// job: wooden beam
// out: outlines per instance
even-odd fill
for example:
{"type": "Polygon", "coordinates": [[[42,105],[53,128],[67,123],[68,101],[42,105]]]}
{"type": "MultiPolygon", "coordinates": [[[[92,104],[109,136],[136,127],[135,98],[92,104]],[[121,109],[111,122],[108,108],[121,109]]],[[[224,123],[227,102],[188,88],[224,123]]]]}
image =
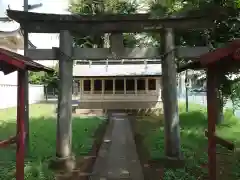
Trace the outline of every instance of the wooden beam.
{"type": "MultiPolygon", "coordinates": [[[[218,144],[228,149],[229,150],[233,151],[235,148],[235,147],[234,143],[226,140],[216,135],[214,135],[214,136],[216,140],[216,144],[218,144]]],[[[208,132],[209,131],[205,130],[205,137],[209,137],[208,132]]]]}
{"type": "Polygon", "coordinates": [[[177,85],[177,81],[176,76],[177,74],[176,69],[175,58],[175,52],[170,50],[174,49],[174,36],[173,29],[164,29],[164,30],[161,35],[161,50],[163,53],[167,53],[162,62],[162,91],[164,115],[165,122],[164,120],[165,144],[165,153],[166,157],[175,158],[181,158],[180,134],[179,118],[178,111],[177,85]],[[171,52],[169,53],[166,52],[171,52]]]}
{"type": "Polygon", "coordinates": [[[214,20],[219,18],[219,13],[213,16],[207,15],[182,16],[176,17],[177,16],[159,17],[153,16],[150,14],[120,14],[98,15],[67,15],[49,14],[29,12],[28,13],[20,11],[12,10],[7,10],[8,16],[21,24],[26,29],[31,33],[57,33],[61,30],[68,30],[72,32],[76,32],[82,35],[90,35],[94,34],[111,33],[113,32],[118,33],[151,32],[158,31],[163,28],[186,29],[201,29],[210,28],[214,26],[214,20]]]}
{"type": "Polygon", "coordinates": [[[175,13],[168,16],[157,16],[150,13],[126,14],[118,14],[114,13],[89,15],[81,14],[52,14],[46,13],[26,12],[17,10],[13,10],[7,9],[7,15],[12,19],[19,21],[44,21],[48,22],[49,21],[53,22],[68,21],[66,22],[95,23],[109,22],[130,21],[132,22],[137,21],[146,21],[150,20],[150,22],[154,22],[157,20],[188,20],[205,19],[205,21],[213,20],[217,20],[223,17],[228,17],[229,13],[234,9],[219,6],[208,7],[208,11],[214,11],[212,12],[208,12],[200,10],[196,10],[184,11],[184,13],[175,13]],[[214,12],[211,17],[208,15],[214,12]]]}
{"type": "Polygon", "coordinates": [[[87,79],[85,78],[89,79],[91,78],[100,79],[107,79],[111,78],[122,79],[125,77],[126,78],[147,78],[145,77],[154,78],[158,78],[162,76],[159,72],[159,74],[149,75],[125,75],[111,76],[107,76],[101,75],[103,76],[96,76],[98,75],[94,76],[74,76],[75,81],[77,79],[87,79]]]}
{"type": "Polygon", "coordinates": [[[117,57],[121,56],[124,52],[124,42],[123,44],[124,40],[123,35],[122,33],[111,33],[110,38],[110,44],[111,52],[112,52],[116,53],[112,55],[117,57]]]}
{"type": "MultiPolygon", "coordinates": [[[[53,14],[45,13],[27,12],[16,10],[7,10],[7,14],[10,18],[15,20],[19,22],[22,21],[42,21],[49,22],[47,21],[58,22],[64,21],[71,22],[92,23],[112,22],[129,21],[133,22],[136,21],[144,21],[151,20],[149,21],[153,22],[156,20],[189,20],[193,19],[206,18],[206,15],[202,16],[203,15],[195,15],[190,17],[182,16],[178,17],[170,16],[166,17],[153,16],[153,15],[149,13],[131,14],[109,14],[111,13],[106,14],[86,15],[83,14],[79,15],[73,14],[75,15],[69,14],[53,14]]],[[[210,17],[207,18],[210,19],[210,17]]]]}
{"type": "MultiPolygon", "coordinates": [[[[111,49],[107,48],[74,48],[73,51],[73,56],[68,58],[70,59],[79,60],[93,60],[93,61],[109,59],[161,59],[163,54],[159,52],[159,48],[124,48],[122,55],[116,57],[114,53],[111,52],[111,49]]],[[[28,49],[27,52],[27,56],[32,59],[37,60],[57,60],[58,58],[59,50],[58,48],[55,48],[51,49],[28,49]]],[[[178,47],[176,51],[176,56],[180,58],[192,59],[197,58],[202,55],[208,52],[209,52],[209,48],[204,46],[202,47],[178,47]]]]}
{"type": "MultiPolygon", "coordinates": [[[[102,60],[98,61],[94,61],[90,64],[95,65],[106,65],[106,62],[108,62],[108,65],[112,65],[127,64],[144,64],[144,60],[126,60],[119,62],[121,61],[111,60],[102,60]]],[[[161,60],[147,60],[147,62],[146,60],[147,64],[161,64],[161,60]]],[[[89,63],[89,61],[77,61],[76,64],[79,65],[88,65],[89,63]]]]}
{"type": "Polygon", "coordinates": [[[58,33],[62,29],[68,29],[72,33],[77,34],[81,34],[86,36],[88,35],[92,35],[108,33],[131,33],[154,32],[158,32],[164,27],[171,27],[175,29],[199,29],[212,28],[214,25],[213,21],[206,22],[206,19],[198,19],[200,20],[195,19],[194,21],[184,20],[180,20],[180,23],[176,20],[157,22],[159,23],[145,22],[131,22],[106,22],[100,23],[93,25],[79,22],[77,25],[76,22],[66,23],[68,22],[34,22],[29,22],[23,26],[26,29],[31,33],[58,33]]]}

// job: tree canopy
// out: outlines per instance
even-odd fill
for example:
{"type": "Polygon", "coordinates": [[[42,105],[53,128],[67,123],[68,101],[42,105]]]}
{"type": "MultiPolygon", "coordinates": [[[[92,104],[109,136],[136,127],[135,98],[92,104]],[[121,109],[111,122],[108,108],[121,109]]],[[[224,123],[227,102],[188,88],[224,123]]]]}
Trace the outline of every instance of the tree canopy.
{"type": "Polygon", "coordinates": [[[29,83],[34,84],[39,84],[47,86],[50,86],[54,88],[57,88],[58,80],[59,82],[58,64],[53,68],[54,70],[54,72],[29,72],[29,83]]]}
{"type": "MultiPolygon", "coordinates": [[[[135,2],[131,2],[127,0],[76,0],[72,1],[69,7],[69,11],[74,14],[89,14],[87,15],[115,13],[120,14],[129,14],[136,13],[137,7],[137,6],[135,2]]],[[[90,48],[93,47],[99,47],[99,48],[104,46],[107,37],[102,34],[100,35],[81,37],[76,35],[74,38],[74,44],[75,46],[86,47],[90,48]]],[[[135,38],[134,34],[124,34],[124,45],[127,47],[134,47],[137,42],[136,38],[135,38]]]]}
{"type": "MultiPolygon", "coordinates": [[[[222,10],[218,7],[225,7],[228,11],[228,18],[216,21],[214,28],[202,30],[194,30],[196,29],[180,31],[175,31],[175,39],[176,45],[191,46],[202,46],[206,45],[213,49],[215,49],[224,46],[228,42],[240,37],[240,26],[239,17],[240,0],[219,0],[221,1],[213,0],[167,0],[163,1],[153,0],[148,2],[149,4],[149,12],[161,16],[172,14],[180,15],[185,14],[197,13],[204,14],[211,12],[211,10],[217,9],[222,10]]],[[[238,72],[234,72],[222,76],[220,83],[219,94],[221,94],[222,106],[225,104],[227,99],[231,99],[235,108],[239,107],[240,103],[240,87],[239,82],[229,77],[234,74],[238,74],[238,72]]],[[[155,44],[160,45],[161,43],[159,34],[151,34],[150,35],[155,42],[155,44]]],[[[179,65],[187,63],[192,60],[185,61],[187,60],[179,59],[178,58],[177,63],[179,65]]]]}

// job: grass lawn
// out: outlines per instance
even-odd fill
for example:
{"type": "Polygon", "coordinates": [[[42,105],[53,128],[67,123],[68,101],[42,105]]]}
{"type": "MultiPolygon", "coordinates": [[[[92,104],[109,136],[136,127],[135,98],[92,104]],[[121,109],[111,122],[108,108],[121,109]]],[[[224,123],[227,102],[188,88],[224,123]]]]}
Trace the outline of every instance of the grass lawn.
{"type": "MultiPolygon", "coordinates": [[[[53,174],[48,168],[48,163],[50,159],[55,157],[56,149],[55,150],[56,140],[56,116],[54,112],[56,107],[55,105],[45,104],[35,104],[30,106],[30,150],[27,158],[26,156],[25,177],[26,180],[51,180],[55,179],[53,174]]],[[[72,141],[73,147],[73,152],[78,156],[87,155],[91,148],[94,140],[93,135],[96,130],[100,124],[106,122],[102,118],[94,117],[88,117],[84,118],[74,117],[73,120],[73,137],[72,141]]],[[[15,165],[15,148],[7,148],[5,149],[0,149],[0,180],[10,180],[14,179],[15,165]]],[[[16,108],[7,108],[9,109],[0,110],[0,139],[5,139],[10,136],[15,134],[16,126],[16,108]]]]}
{"type": "MultiPolygon", "coordinates": [[[[208,170],[206,166],[208,161],[207,157],[207,140],[204,135],[204,131],[207,127],[206,108],[199,105],[191,105],[188,113],[184,112],[185,110],[184,105],[180,103],[179,110],[180,114],[181,136],[181,141],[182,149],[186,161],[186,165],[184,169],[170,170],[165,170],[164,176],[164,180],[205,180],[207,175],[208,170]]],[[[137,122],[135,127],[136,129],[135,131],[143,137],[143,143],[149,154],[148,159],[157,159],[163,157],[164,153],[164,139],[163,118],[162,114],[157,116],[148,116],[140,117],[137,122]]],[[[218,146],[217,151],[222,153],[218,155],[218,173],[222,172],[220,177],[219,175],[219,180],[235,180],[240,179],[240,152],[229,152],[225,149],[218,146]]],[[[239,149],[240,145],[240,121],[234,116],[230,110],[226,110],[225,114],[225,120],[223,124],[217,128],[217,134],[221,137],[234,142],[239,149]]],[[[154,177],[150,179],[155,180],[154,177]]],[[[160,174],[158,178],[159,180],[160,174]]]]}

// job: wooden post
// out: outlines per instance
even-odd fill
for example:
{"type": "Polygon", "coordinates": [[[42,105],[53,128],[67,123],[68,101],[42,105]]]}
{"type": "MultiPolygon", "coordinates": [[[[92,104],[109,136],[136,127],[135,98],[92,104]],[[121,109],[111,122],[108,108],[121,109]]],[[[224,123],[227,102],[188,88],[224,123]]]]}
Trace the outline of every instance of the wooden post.
{"type": "Polygon", "coordinates": [[[137,89],[138,88],[137,85],[137,78],[134,78],[134,82],[135,94],[136,96],[138,94],[137,89]]]}
{"type": "Polygon", "coordinates": [[[59,66],[59,74],[60,82],[59,86],[58,105],[57,129],[57,137],[56,142],[57,140],[56,154],[58,162],[61,163],[60,169],[65,169],[70,170],[75,167],[73,161],[72,156],[72,143],[71,145],[72,137],[72,82],[73,62],[71,58],[72,54],[72,49],[73,39],[68,31],[60,31],[60,43],[59,66]]]}
{"type": "Polygon", "coordinates": [[[164,29],[161,40],[162,45],[161,46],[162,53],[166,55],[163,59],[162,66],[162,85],[163,83],[162,90],[163,100],[164,114],[165,124],[164,122],[165,140],[165,155],[168,157],[175,158],[179,158],[181,157],[180,146],[180,131],[179,120],[178,109],[177,90],[176,67],[175,63],[174,42],[174,37],[173,30],[168,28],[169,29],[164,29]]]}
{"type": "Polygon", "coordinates": [[[110,42],[111,50],[115,57],[116,56],[121,56],[124,50],[123,37],[122,33],[112,33],[110,36],[110,42]]]}
{"type": "Polygon", "coordinates": [[[90,94],[93,94],[94,92],[94,79],[91,78],[90,81],[90,90],[91,90],[90,94]]]}
{"type": "Polygon", "coordinates": [[[149,88],[148,87],[148,78],[146,78],[145,81],[145,93],[148,93],[149,88]]]}
{"type": "Polygon", "coordinates": [[[216,121],[218,116],[217,105],[218,105],[217,100],[218,96],[217,95],[217,76],[215,72],[214,68],[209,68],[207,71],[207,104],[208,124],[208,162],[209,180],[215,180],[217,179],[216,174],[216,142],[215,135],[216,125],[216,121]]]}
{"type": "Polygon", "coordinates": [[[25,146],[25,122],[24,120],[25,116],[25,99],[27,99],[23,96],[27,95],[25,93],[25,80],[26,76],[25,75],[25,71],[21,70],[19,70],[18,73],[18,82],[17,97],[18,99],[17,104],[18,102],[17,109],[17,140],[16,163],[16,179],[19,180],[24,180],[24,164],[25,146]]]}
{"type": "Polygon", "coordinates": [[[126,78],[124,78],[124,94],[127,94],[126,89],[126,78]]]}
{"type": "Polygon", "coordinates": [[[161,87],[160,80],[161,82],[160,78],[156,78],[155,80],[156,84],[156,89],[155,90],[157,94],[161,89],[161,87]]]}
{"type": "Polygon", "coordinates": [[[113,79],[113,94],[115,94],[115,83],[116,79],[114,77],[113,79]]]}
{"type": "Polygon", "coordinates": [[[83,93],[84,88],[83,87],[84,80],[82,79],[80,79],[80,95],[84,94],[83,93]]]}
{"type": "Polygon", "coordinates": [[[102,97],[104,95],[105,91],[105,80],[103,79],[101,80],[102,86],[102,97]]]}
{"type": "MultiPolygon", "coordinates": [[[[25,110],[24,114],[25,128],[24,127],[26,134],[25,139],[25,143],[26,149],[25,153],[27,153],[29,149],[29,91],[28,74],[28,70],[24,71],[24,77],[25,75],[24,82],[24,89],[25,89],[24,93],[25,93],[24,97],[25,105],[24,110],[25,110]]],[[[28,32],[25,28],[24,31],[24,56],[28,55],[27,54],[28,46],[28,32]]],[[[28,12],[28,0],[24,0],[24,11],[28,12]]]]}

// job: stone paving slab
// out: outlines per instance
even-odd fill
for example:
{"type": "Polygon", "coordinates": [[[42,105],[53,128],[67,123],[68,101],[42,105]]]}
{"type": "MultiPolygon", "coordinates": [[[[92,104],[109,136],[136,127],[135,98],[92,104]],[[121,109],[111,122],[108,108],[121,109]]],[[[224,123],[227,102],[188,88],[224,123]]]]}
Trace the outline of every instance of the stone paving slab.
{"type": "Polygon", "coordinates": [[[94,166],[93,171],[94,176],[89,179],[93,180],[117,180],[121,179],[128,180],[144,180],[141,166],[136,149],[136,147],[132,132],[129,118],[130,119],[126,113],[119,113],[114,111],[109,113],[109,125],[106,132],[104,139],[106,141],[102,145],[99,151],[99,154],[94,166]]]}

